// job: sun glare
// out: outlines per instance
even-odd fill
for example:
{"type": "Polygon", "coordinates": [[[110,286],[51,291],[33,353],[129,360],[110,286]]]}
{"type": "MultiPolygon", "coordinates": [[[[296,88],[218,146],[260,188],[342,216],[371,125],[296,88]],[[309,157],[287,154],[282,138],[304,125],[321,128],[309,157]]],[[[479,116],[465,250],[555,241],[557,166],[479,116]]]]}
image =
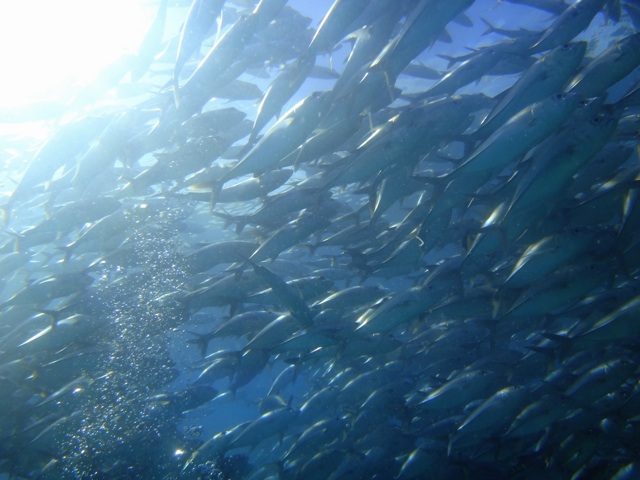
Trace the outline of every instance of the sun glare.
{"type": "Polygon", "coordinates": [[[134,52],[152,21],[157,7],[143,5],[142,0],[21,0],[13,2],[4,2],[0,8],[0,62],[3,72],[0,78],[0,107],[12,107],[40,101],[57,99],[76,86],[87,82],[105,67],[126,53],[134,52]]]}

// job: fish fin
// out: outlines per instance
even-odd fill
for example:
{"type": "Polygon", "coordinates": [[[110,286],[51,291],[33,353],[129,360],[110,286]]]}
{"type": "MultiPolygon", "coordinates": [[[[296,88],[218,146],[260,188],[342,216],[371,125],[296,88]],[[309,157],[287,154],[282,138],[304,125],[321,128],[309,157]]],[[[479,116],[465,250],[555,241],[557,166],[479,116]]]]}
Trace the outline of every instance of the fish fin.
{"type": "Polygon", "coordinates": [[[60,312],[55,310],[45,309],[36,309],[34,310],[38,312],[48,316],[52,319],[52,325],[54,328],[57,324],[60,318],[60,312]]]}
{"type": "Polygon", "coordinates": [[[212,185],[211,190],[210,211],[212,214],[215,207],[221,190],[222,190],[223,184],[219,182],[214,182],[212,185]]]}
{"type": "Polygon", "coordinates": [[[20,253],[26,253],[23,249],[21,244],[21,240],[24,240],[25,236],[19,233],[8,229],[4,231],[15,238],[14,247],[14,251],[20,253]]]}
{"type": "Polygon", "coordinates": [[[309,255],[313,256],[318,246],[311,243],[308,243],[304,242],[299,244],[300,247],[309,249],[309,255]]]}
{"type": "Polygon", "coordinates": [[[463,12],[458,15],[454,17],[452,21],[457,24],[466,27],[472,27],[474,26],[473,22],[468,15],[464,12],[463,12]]]}
{"type": "Polygon", "coordinates": [[[249,152],[257,142],[257,136],[259,132],[255,132],[255,135],[253,131],[252,132],[248,141],[238,152],[238,157],[239,159],[243,159],[249,152]]]}
{"type": "Polygon", "coordinates": [[[58,250],[64,254],[62,262],[63,263],[67,264],[71,258],[75,245],[72,243],[67,245],[55,247],[58,250]]]}
{"type": "Polygon", "coordinates": [[[570,337],[564,335],[560,335],[547,332],[543,332],[542,335],[543,336],[548,339],[557,342],[561,344],[565,344],[571,341],[570,337]]]}
{"type": "Polygon", "coordinates": [[[222,8],[219,15],[216,20],[216,33],[214,43],[214,45],[218,42],[220,37],[220,33],[222,30],[223,23],[224,19],[224,8],[222,8]]]}
{"type": "Polygon", "coordinates": [[[438,41],[445,43],[450,44],[454,41],[453,40],[450,34],[445,30],[443,30],[441,34],[438,37],[438,41]]]}
{"type": "Polygon", "coordinates": [[[211,214],[225,220],[224,229],[227,229],[231,224],[236,223],[236,233],[241,233],[247,225],[248,221],[248,216],[234,216],[227,213],[223,213],[212,211],[211,214]]]}
{"type": "Polygon", "coordinates": [[[453,56],[442,54],[437,54],[437,56],[444,59],[448,61],[448,66],[447,64],[446,70],[450,70],[454,65],[470,58],[473,54],[478,52],[478,50],[472,48],[465,47],[474,53],[458,56],[453,56]]]}
{"type": "Polygon", "coordinates": [[[10,219],[11,207],[10,201],[5,204],[0,206],[0,211],[2,214],[3,221],[3,225],[6,229],[10,219]]]}
{"type": "MultiPolygon", "coordinates": [[[[297,150],[297,154],[295,159],[293,163],[293,172],[297,172],[300,167],[300,163],[305,144],[302,144],[297,150]]],[[[295,151],[291,153],[295,153],[295,151]]]]}
{"type": "Polygon", "coordinates": [[[173,91],[174,101],[176,108],[180,108],[180,102],[179,83],[178,76],[174,75],[172,83],[173,91]]]}
{"type": "Polygon", "coordinates": [[[187,340],[187,343],[196,345],[199,347],[202,358],[206,357],[207,348],[211,338],[209,334],[202,334],[190,331],[186,332],[194,336],[197,338],[187,340]]]}

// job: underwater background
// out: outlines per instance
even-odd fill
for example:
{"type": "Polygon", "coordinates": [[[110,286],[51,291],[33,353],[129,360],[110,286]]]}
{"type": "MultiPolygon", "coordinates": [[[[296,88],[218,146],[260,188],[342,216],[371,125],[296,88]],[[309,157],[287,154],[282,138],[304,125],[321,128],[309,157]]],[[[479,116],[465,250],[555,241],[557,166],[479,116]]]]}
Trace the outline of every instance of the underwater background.
{"type": "Polygon", "coordinates": [[[0,103],[0,479],[640,479],[640,160],[640,4],[634,0],[333,0],[222,0],[50,3],[33,0],[23,10],[0,7],[5,78],[0,103]],[[58,13],[72,22],[56,24],[58,13]]]}

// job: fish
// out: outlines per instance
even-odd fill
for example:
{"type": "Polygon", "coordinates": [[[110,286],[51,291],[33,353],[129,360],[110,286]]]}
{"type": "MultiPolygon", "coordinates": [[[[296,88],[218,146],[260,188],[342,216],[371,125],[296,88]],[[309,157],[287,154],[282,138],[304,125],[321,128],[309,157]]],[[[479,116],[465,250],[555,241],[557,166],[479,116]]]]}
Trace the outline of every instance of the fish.
{"type": "MultiPolygon", "coordinates": [[[[318,92],[314,92],[290,109],[260,140],[253,148],[219,180],[219,184],[223,185],[230,180],[249,174],[256,170],[265,171],[279,162],[304,142],[317,125],[328,102],[329,96],[318,92]]],[[[216,205],[213,199],[211,204],[216,205]]]]}
{"type": "Polygon", "coordinates": [[[357,329],[363,332],[374,332],[376,333],[389,331],[401,323],[414,319],[416,314],[427,311],[440,300],[439,293],[434,291],[432,287],[425,286],[423,287],[415,287],[395,296],[373,309],[364,313],[357,320],[357,329]]]}
{"type": "Polygon", "coordinates": [[[361,0],[350,1],[340,0],[335,0],[322,20],[308,47],[310,52],[319,53],[323,53],[331,50],[346,33],[351,33],[346,31],[349,26],[360,14],[368,2],[361,0]]]}
{"type": "Polygon", "coordinates": [[[166,23],[168,6],[168,0],[162,0],[158,6],[158,10],[154,19],[147,32],[141,41],[136,52],[136,59],[131,71],[131,77],[134,82],[139,81],[146,72],[157,54],[160,53],[166,23]]]}
{"type": "Polygon", "coordinates": [[[274,81],[262,98],[248,143],[252,145],[255,144],[256,138],[259,133],[262,129],[274,115],[278,117],[283,106],[300,87],[309,75],[314,65],[316,60],[314,55],[303,55],[285,68],[274,81]]]}
{"type": "Polygon", "coordinates": [[[27,116],[6,118],[0,154],[0,199],[4,220],[0,241],[0,476],[47,479],[116,478],[350,479],[355,478],[632,478],[637,472],[638,417],[639,271],[638,28],[632,2],[612,0],[486,2],[482,0],[322,1],[251,0],[159,2],[142,7],[155,17],[141,46],[105,67],[102,74],[65,103],[61,94],[24,107],[27,116]],[[34,118],[45,124],[43,131],[20,119],[34,118]],[[38,114],[36,105],[56,107],[38,114]]]}
{"type": "Polygon", "coordinates": [[[549,27],[543,31],[539,38],[530,48],[537,52],[548,50],[571,40],[578,34],[584,30],[591,22],[593,18],[603,7],[605,2],[600,0],[582,0],[569,6],[560,14],[557,17],[549,27]]]}
{"type": "Polygon", "coordinates": [[[199,50],[203,40],[221,12],[225,3],[224,0],[194,0],[189,9],[180,33],[177,55],[174,68],[173,77],[173,86],[176,105],[179,106],[179,80],[180,74],[186,63],[193,54],[199,50]]]}
{"type": "Polygon", "coordinates": [[[591,97],[599,95],[612,85],[635,69],[640,63],[637,46],[640,42],[640,35],[634,34],[624,38],[601,53],[598,57],[594,58],[590,63],[567,84],[566,91],[578,92],[586,97],[591,97]]]}
{"type": "Polygon", "coordinates": [[[89,115],[62,125],[57,132],[41,144],[29,162],[12,194],[7,203],[2,206],[5,226],[9,223],[12,208],[28,198],[30,192],[49,181],[58,169],[65,168],[71,169],[74,161],[87,149],[92,141],[110,122],[109,116],[103,116],[89,115]]]}
{"type": "Polygon", "coordinates": [[[392,14],[388,14],[382,15],[370,23],[350,35],[354,38],[354,43],[339,78],[336,82],[334,89],[338,91],[373,60],[377,54],[389,40],[393,29],[397,22],[398,16],[402,14],[402,9],[398,9],[392,14]]]}
{"type": "MultiPolygon", "coordinates": [[[[586,51],[587,44],[583,42],[574,42],[556,48],[544,55],[523,73],[518,80],[508,91],[487,117],[482,120],[482,127],[486,131],[492,131],[489,126],[492,122],[496,125],[502,125],[500,118],[507,120],[509,118],[523,107],[561,90],[571,75],[576,71],[582,60],[586,51]]],[[[584,97],[589,98],[589,94],[584,97]]]]}
{"type": "Polygon", "coordinates": [[[578,95],[566,96],[562,94],[555,94],[550,97],[535,103],[518,112],[473,151],[470,156],[445,177],[455,179],[462,175],[467,175],[505,166],[524,154],[560,126],[578,106],[581,99],[578,95]]]}
{"type": "Polygon", "coordinates": [[[267,268],[260,265],[245,257],[244,261],[248,263],[253,269],[257,276],[270,286],[272,291],[282,304],[287,307],[291,314],[306,325],[312,325],[312,314],[299,290],[283,281],[280,277],[274,274],[267,268]]]}
{"type": "Polygon", "coordinates": [[[436,96],[447,94],[451,95],[461,88],[475,81],[479,81],[482,76],[490,72],[493,67],[498,63],[500,59],[498,53],[492,50],[487,49],[462,62],[454,69],[448,72],[439,79],[438,82],[422,94],[423,97],[436,96]]]}
{"type": "Polygon", "coordinates": [[[394,79],[416,56],[435,42],[450,21],[469,7],[472,2],[465,0],[461,0],[444,4],[437,4],[427,1],[422,1],[414,7],[398,35],[382,51],[380,55],[372,62],[371,67],[382,64],[388,69],[389,76],[394,79]]]}
{"type": "Polygon", "coordinates": [[[225,82],[239,76],[241,71],[236,72],[231,78],[225,78],[223,74],[230,68],[238,56],[253,37],[256,31],[265,26],[285,3],[280,0],[262,1],[251,14],[242,17],[218,39],[190,77],[178,90],[179,106],[169,106],[161,120],[157,125],[159,129],[154,131],[161,133],[166,129],[162,125],[169,125],[186,120],[201,109],[204,105],[213,96],[216,87],[223,86],[225,82]]]}

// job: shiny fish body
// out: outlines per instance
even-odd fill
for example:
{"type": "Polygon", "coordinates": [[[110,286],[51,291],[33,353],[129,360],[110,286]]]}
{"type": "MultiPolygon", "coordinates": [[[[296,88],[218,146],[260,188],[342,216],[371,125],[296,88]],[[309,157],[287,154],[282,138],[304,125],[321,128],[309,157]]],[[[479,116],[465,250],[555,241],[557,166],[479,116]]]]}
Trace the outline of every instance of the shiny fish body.
{"type": "Polygon", "coordinates": [[[0,477],[54,479],[96,478],[273,479],[421,479],[632,478],[638,469],[640,398],[638,359],[640,263],[640,162],[638,158],[638,10],[632,0],[521,0],[495,3],[488,0],[323,0],[195,0],[176,2],[157,0],[141,8],[156,16],[140,48],[107,66],[96,81],[21,107],[1,108],[0,203],[4,216],[0,245],[0,477]]]}

